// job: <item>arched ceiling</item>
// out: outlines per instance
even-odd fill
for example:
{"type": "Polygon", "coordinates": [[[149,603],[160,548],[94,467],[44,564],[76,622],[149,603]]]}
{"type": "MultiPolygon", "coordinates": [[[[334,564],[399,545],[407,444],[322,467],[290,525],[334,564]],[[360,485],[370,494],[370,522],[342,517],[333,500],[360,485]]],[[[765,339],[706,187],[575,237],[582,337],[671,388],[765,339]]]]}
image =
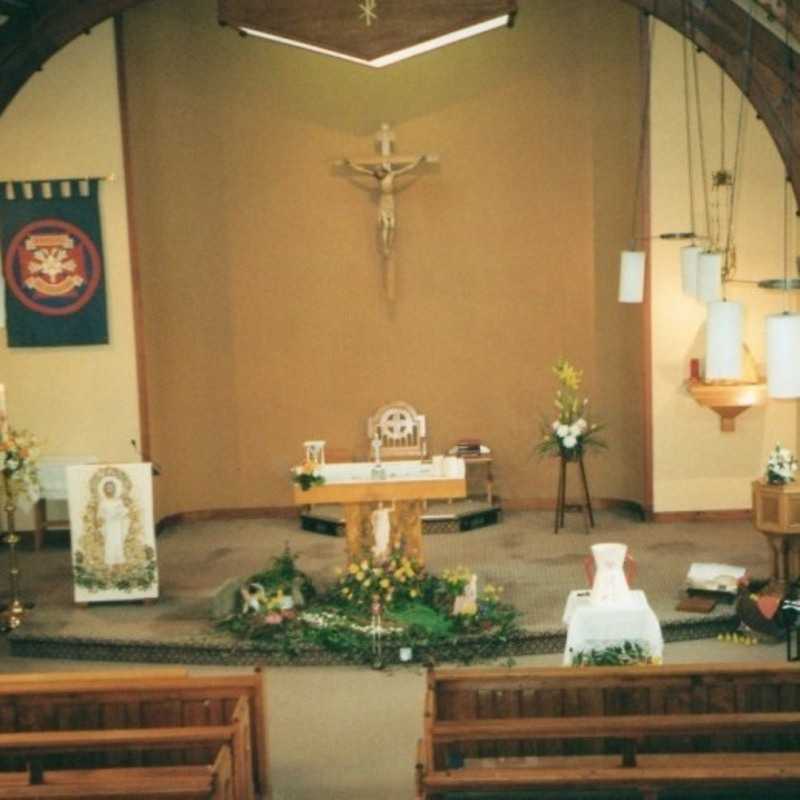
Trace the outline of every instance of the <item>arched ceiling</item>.
{"type": "MultiPolygon", "coordinates": [[[[750,100],[770,132],[783,159],[796,196],[800,200],[800,58],[795,49],[794,35],[800,24],[800,0],[621,0],[662,21],[687,37],[725,70],[750,100]]],[[[59,49],[100,22],[147,0],[0,0],[0,114],[23,85],[59,49]]],[[[426,0],[416,0],[411,4],[422,28],[427,26],[426,0]]]]}

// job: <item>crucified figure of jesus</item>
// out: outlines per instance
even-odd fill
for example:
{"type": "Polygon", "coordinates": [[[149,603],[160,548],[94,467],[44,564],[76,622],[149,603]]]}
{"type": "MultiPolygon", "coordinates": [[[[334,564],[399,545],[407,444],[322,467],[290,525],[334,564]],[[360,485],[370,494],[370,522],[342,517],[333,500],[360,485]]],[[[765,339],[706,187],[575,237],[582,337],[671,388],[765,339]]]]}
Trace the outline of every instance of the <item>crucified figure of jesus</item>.
{"type": "Polygon", "coordinates": [[[372,176],[377,180],[380,193],[378,219],[381,235],[383,256],[388,257],[391,253],[396,225],[394,191],[394,181],[396,177],[412,171],[422,163],[428,160],[428,156],[420,155],[411,163],[395,168],[390,160],[371,165],[361,164],[348,159],[343,159],[343,164],[347,166],[356,172],[372,176]]]}
{"type": "Polygon", "coordinates": [[[380,152],[379,156],[354,159],[346,158],[338,163],[358,173],[368,175],[376,180],[380,194],[378,214],[378,223],[381,235],[382,253],[387,260],[391,254],[396,226],[395,207],[395,178],[411,172],[424,163],[433,163],[439,160],[437,156],[426,154],[415,156],[393,156],[394,135],[388,123],[383,123],[376,137],[380,152]]]}

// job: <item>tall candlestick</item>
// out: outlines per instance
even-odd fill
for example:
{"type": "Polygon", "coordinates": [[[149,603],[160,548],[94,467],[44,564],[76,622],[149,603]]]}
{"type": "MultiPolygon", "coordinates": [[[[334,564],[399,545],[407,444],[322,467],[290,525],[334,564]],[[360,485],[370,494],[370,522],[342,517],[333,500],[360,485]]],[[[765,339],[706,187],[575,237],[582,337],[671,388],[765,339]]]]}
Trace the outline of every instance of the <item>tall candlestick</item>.
{"type": "Polygon", "coordinates": [[[8,420],[6,402],[6,393],[4,384],[0,384],[0,431],[4,436],[8,431],[8,420]]]}

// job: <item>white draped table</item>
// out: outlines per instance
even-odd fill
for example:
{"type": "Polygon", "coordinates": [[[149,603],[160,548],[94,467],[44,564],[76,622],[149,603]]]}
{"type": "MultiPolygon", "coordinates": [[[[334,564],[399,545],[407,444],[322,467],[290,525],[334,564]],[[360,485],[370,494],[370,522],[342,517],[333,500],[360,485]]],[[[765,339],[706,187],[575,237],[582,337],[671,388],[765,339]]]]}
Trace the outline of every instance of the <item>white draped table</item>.
{"type": "Polygon", "coordinates": [[[630,603],[625,605],[595,605],[590,603],[590,590],[576,590],[569,593],[563,619],[568,628],[563,664],[571,665],[573,653],[619,645],[626,641],[631,641],[647,647],[650,656],[660,658],[663,653],[663,637],[658,619],[648,604],[644,591],[634,590],[630,591],[630,603]]]}

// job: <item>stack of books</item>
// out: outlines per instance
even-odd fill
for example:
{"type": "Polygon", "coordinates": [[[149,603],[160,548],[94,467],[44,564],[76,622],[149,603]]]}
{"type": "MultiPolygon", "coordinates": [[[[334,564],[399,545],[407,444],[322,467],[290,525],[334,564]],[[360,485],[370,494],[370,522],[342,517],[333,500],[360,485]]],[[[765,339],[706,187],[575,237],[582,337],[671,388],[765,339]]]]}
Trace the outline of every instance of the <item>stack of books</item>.
{"type": "Polygon", "coordinates": [[[480,456],[482,452],[481,443],[479,439],[463,438],[458,441],[454,449],[456,456],[468,458],[480,456]]]}

